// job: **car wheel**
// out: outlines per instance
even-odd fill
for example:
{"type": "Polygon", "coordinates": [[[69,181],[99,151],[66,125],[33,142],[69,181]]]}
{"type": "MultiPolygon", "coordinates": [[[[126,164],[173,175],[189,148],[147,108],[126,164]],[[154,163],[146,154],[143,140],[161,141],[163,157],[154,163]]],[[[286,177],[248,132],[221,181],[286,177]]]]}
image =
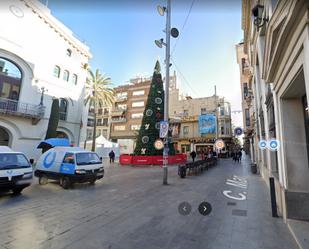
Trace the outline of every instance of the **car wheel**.
{"type": "Polygon", "coordinates": [[[44,175],[43,175],[39,177],[39,183],[40,185],[44,185],[48,184],[48,178],[44,175]]]}
{"type": "Polygon", "coordinates": [[[23,188],[15,188],[12,190],[14,195],[18,195],[22,192],[23,188]]]}
{"type": "Polygon", "coordinates": [[[65,189],[69,189],[71,185],[71,181],[69,177],[63,177],[61,181],[59,182],[61,182],[61,186],[65,189]]]}

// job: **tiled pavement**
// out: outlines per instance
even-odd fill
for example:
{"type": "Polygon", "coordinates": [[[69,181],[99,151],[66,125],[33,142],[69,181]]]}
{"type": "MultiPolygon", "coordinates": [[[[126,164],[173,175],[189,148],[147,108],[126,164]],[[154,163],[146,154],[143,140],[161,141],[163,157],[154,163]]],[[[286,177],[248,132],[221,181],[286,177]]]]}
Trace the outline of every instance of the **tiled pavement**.
{"type": "Polygon", "coordinates": [[[238,249],[247,248],[254,249],[258,248],[269,249],[296,249],[297,246],[282,219],[278,218],[272,218],[269,199],[269,191],[261,178],[249,172],[248,161],[244,160],[241,164],[233,164],[230,159],[221,159],[219,165],[198,176],[190,176],[184,179],[177,177],[177,167],[169,167],[169,186],[162,186],[162,169],[158,167],[144,168],[120,167],[116,166],[106,167],[106,177],[94,186],[90,186],[86,184],[76,185],[74,189],[64,190],[56,184],[52,183],[45,186],[34,185],[24,191],[22,195],[18,197],[7,195],[0,197],[0,248],[32,249],[39,248],[52,248],[59,249],[63,248],[82,249],[88,248],[125,249],[156,249],[160,248],[173,249],[223,249],[227,248],[238,249]],[[247,189],[225,184],[227,178],[231,179],[235,175],[247,179],[247,189]],[[213,209],[209,216],[202,216],[197,209],[202,200],[211,203],[213,209]],[[184,201],[190,202],[193,211],[187,216],[183,216],[178,213],[178,204],[184,201]],[[230,199],[223,195],[223,190],[231,190],[233,195],[245,192],[246,200],[239,201],[230,199]]]}

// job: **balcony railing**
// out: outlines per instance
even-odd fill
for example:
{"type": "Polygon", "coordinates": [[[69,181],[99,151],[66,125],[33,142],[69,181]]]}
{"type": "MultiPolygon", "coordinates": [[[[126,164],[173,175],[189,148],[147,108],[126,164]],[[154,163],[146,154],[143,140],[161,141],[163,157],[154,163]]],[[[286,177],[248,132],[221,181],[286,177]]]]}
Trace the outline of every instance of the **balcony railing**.
{"type": "Polygon", "coordinates": [[[18,116],[26,118],[31,118],[40,119],[44,117],[45,110],[45,106],[40,105],[36,105],[20,102],[20,101],[3,98],[0,98],[0,113],[3,114],[15,116],[18,116]]]}
{"type": "Polygon", "coordinates": [[[126,96],[116,96],[115,101],[118,102],[122,102],[127,100],[129,98],[126,96]]]}
{"type": "Polygon", "coordinates": [[[125,118],[112,118],[111,121],[112,123],[116,123],[125,122],[128,120],[125,118]]]}
{"type": "Polygon", "coordinates": [[[112,109],[111,115],[114,116],[119,116],[123,115],[127,108],[124,108],[116,107],[112,109]]]}

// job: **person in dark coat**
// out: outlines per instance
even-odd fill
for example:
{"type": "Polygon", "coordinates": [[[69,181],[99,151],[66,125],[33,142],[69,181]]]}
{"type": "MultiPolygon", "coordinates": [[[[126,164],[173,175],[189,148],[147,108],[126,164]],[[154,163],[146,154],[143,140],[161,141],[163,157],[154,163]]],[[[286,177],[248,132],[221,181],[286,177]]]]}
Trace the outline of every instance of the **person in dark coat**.
{"type": "Polygon", "coordinates": [[[115,155],[114,151],[112,149],[109,154],[110,162],[110,163],[114,163],[115,155]]]}
{"type": "Polygon", "coordinates": [[[242,153],[241,149],[238,153],[239,161],[241,161],[242,157],[242,153]]]}
{"type": "Polygon", "coordinates": [[[193,150],[190,154],[192,158],[193,163],[194,162],[196,157],[196,152],[193,150]]]}

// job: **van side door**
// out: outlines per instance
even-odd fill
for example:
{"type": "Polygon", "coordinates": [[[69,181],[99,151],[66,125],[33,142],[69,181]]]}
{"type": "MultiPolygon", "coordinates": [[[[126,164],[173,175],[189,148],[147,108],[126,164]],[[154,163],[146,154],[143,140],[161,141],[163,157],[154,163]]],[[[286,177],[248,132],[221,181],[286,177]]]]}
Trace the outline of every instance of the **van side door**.
{"type": "Polygon", "coordinates": [[[60,167],[60,173],[65,174],[75,174],[75,157],[74,153],[66,153],[60,167]]]}

